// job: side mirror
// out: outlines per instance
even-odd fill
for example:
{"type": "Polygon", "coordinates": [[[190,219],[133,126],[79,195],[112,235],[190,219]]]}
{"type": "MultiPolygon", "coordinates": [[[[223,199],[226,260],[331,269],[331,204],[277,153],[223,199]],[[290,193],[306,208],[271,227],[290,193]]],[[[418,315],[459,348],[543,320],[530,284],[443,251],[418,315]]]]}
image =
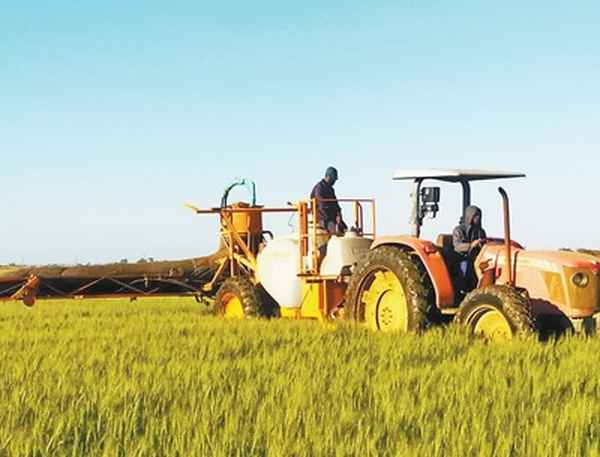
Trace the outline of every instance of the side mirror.
{"type": "Polygon", "coordinates": [[[420,215],[422,219],[428,216],[432,219],[436,217],[439,210],[439,203],[441,199],[441,189],[438,187],[427,187],[421,189],[421,205],[420,209],[421,213],[420,215]]]}

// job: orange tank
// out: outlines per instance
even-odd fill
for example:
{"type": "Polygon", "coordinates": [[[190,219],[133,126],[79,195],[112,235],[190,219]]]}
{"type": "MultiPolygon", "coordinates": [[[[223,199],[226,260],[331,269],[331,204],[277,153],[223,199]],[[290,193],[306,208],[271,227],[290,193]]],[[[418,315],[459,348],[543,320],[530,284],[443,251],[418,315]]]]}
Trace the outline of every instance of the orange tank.
{"type": "MultiPolygon", "coordinates": [[[[263,232],[263,227],[262,212],[258,211],[246,211],[242,212],[233,212],[233,225],[235,229],[240,235],[244,235],[248,234],[253,235],[261,235],[263,232]]],[[[241,202],[230,205],[232,208],[237,210],[240,209],[251,208],[249,204],[241,202]]],[[[258,206],[254,209],[259,209],[263,207],[258,206]]]]}

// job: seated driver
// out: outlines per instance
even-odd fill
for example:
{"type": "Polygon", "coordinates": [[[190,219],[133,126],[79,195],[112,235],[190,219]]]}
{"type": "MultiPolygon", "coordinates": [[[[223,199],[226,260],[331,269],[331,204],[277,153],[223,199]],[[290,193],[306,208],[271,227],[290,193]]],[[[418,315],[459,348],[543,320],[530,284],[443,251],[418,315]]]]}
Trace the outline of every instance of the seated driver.
{"type": "Polygon", "coordinates": [[[464,216],[460,225],[455,228],[453,232],[453,244],[455,252],[460,255],[460,263],[459,268],[461,293],[469,292],[477,286],[477,280],[474,267],[474,262],[481,249],[487,237],[485,230],[482,227],[482,210],[476,206],[470,206],[466,208],[464,216]]]}

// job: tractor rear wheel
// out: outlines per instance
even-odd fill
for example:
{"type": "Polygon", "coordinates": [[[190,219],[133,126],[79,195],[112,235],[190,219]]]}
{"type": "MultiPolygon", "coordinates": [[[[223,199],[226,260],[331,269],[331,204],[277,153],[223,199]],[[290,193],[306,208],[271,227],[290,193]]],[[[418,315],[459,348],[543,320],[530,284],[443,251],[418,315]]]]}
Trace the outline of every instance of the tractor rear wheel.
{"type": "Polygon", "coordinates": [[[384,246],[372,250],[358,267],[351,277],[346,296],[346,306],[345,317],[365,324],[370,328],[376,331],[391,332],[406,332],[423,330],[429,326],[434,304],[430,302],[428,286],[429,282],[425,281],[419,268],[410,255],[397,247],[389,246],[384,246]]]}
{"type": "Polygon", "coordinates": [[[225,280],[217,293],[215,300],[214,311],[217,316],[222,316],[229,319],[257,318],[262,316],[262,307],[260,295],[258,290],[250,280],[244,277],[236,277],[225,280]]]}
{"type": "Polygon", "coordinates": [[[509,340],[515,337],[532,335],[537,333],[537,325],[531,309],[528,297],[514,288],[507,286],[499,286],[493,285],[471,292],[464,300],[455,318],[458,323],[466,326],[470,333],[482,336],[493,341],[509,340]]]}

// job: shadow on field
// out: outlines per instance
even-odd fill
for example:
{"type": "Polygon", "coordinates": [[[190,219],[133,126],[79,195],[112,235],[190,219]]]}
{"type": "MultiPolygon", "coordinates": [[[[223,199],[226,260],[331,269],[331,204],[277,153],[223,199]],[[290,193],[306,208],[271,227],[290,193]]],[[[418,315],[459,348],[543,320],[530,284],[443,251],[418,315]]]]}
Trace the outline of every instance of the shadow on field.
{"type": "MultiPolygon", "coordinates": [[[[595,336],[596,332],[580,333],[576,332],[571,322],[566,316],[560,315],[546,315],[536,317],[537,333],[527,338],[544,343],[551,343],[574,336],[591,337],[595,336]]],[[[427,328],[417,333],[423,335],[427,335],[433,333],[444,335],[461,335],[473,341],[485,341],[484,337],[471,334],[467,329],[454,321],[454,316],[439,313],[427,328]]],[[[304,323],[311,327],[315,325],[320,326],[324,326],[330,329],[347,329],[362,330],[366,332],[377,333],[367,329],[363,325],[341,318],[341,319],[323,323],[310,319],[295,321],[301,324],[304,323]]],[[[210,302],[205,302],[201,308],[201,315],[207,317],[211,316],[217,319],[224,319],[214,314],[214,303],[210,302]]],[[[253,320],[257,320],[265,322],[273,322],[288,321],[288,319],[281,318],[279,313],[275,312],[267,316],[253,320]]]]}
{"type": "MultiPolygon", "coordinates": [[[[565,316],[554,315],[556,316],[545,315],[547,316],[540,316],[536,318],[537,333],[531,337],[542,343],[551,343],[568,338],[573,337],[592,338],[597,336],[597,332],[592,329],[582,329],[584,331],[577,333],[570,320],[565,316]]],[[[483,337],[470,334],[467,329],[454,321],[453,316],[449,315],[442,315],[430,328],[428,331],[435,329],[440,329],[449,330],[454,333],[462,334],[470,338],[484,341],[483,337]]]]}

